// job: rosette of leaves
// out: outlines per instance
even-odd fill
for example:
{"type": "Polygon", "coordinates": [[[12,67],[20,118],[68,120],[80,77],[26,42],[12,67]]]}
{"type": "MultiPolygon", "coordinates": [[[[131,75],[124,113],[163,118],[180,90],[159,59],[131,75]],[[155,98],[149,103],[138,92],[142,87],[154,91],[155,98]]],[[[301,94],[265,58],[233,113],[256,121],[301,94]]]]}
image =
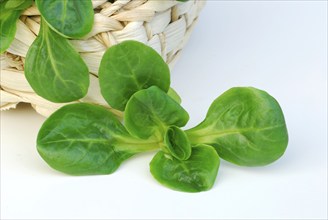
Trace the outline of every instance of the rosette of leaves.
{"type": "Polygon", "coordinates": [[[281,157],[287,146],[288,138],[287,131],[282,111],[278,103],[274,98],[264,91],[249,87],[232,88],[217,98],[211,106],[204,121],[194,128],[185,131],[181,128],[189,121],[189,115],[179,102],[176,93],[169,92],[170,78],[167,65],[154,50],[141,43],[130,41],[126,41],[109,49],[104,55],[99,70],[99,77],[102,94],[108,103],[119,110],[124,111],[124,122],[119,121],[113,114],[103,107],[86,104],[72,104],[61,108],[48,118],[40,129],[37,140],[37,149],[41,156],[50,166],[59,171],[74,175],[103,174],[110,174],[117,170],[121,163],[135,154],[148,151],[158,151],[150,163],[150,172],[157,181],[171,189],[187,192],[197,192],[209,190],[215,183],[220,163],[220,157],[230,162],[244,166],[257,166],[269,164],[281,157]]]}

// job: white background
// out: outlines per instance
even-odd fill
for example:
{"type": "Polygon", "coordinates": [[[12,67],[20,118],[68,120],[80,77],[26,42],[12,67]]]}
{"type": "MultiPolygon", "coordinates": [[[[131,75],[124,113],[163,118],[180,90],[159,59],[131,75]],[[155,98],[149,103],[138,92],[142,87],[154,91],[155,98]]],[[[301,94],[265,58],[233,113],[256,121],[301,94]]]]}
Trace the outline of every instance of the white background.
{"type": "Polygon", "coordinates": [[[253,86],[267,91],[279,101],[284,111],[291,141],[283,157],[267,167],[249,168],[239,167],[222,161],[217,181],[211,191],[195,194],[183,193],[170,190],[157,183],[150,174],[148,164],[154,154],[139,155],[125,162],[115,174],[104,176],[72,177],[55,171],[49,168],[36,152],[35,141],[38,130],[44,119],[26,105],[12,111],[1,113],[1,219],[62,219],[124,218],[129,219],[163,218],[268,219],[278,218],[315,219],[327,219],[327,1],[209,1],[190,40],[172,74],[172,86],[179,92],[183,99],[183,106],[190,112],[191,120],[187,127],[193,126],[202,120],[211,102],[224,91],[235,86],[253,86]]]}

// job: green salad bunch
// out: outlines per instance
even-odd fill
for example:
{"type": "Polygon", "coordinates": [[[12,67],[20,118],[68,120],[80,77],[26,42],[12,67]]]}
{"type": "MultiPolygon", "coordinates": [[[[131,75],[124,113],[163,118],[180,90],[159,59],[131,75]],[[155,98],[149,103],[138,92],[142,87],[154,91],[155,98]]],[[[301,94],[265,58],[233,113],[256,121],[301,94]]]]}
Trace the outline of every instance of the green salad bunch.
{"type": "MultiPolygon", "coordinates": [[[[221,95],[212,103],[204,120],[197,126],[187,130],[183,129],[189,119],[187,111],[180,105],[181,101],[179,96],[170,86],[170,72],[168,66],[157,52],[144,44],[133,41],[127,41],[107,49],[102,59],[99,70],[99,81],[102,95],[109,105],[124,114],[123,122],[104,107],[83,103],[66,105],[51,115],[42,125],[37,138],[37,149],[42,158],[54,169],[72,175],[110,174],[116,171],[122,162],[136,154],[149,151],[158,151],[150,163],[150,172],[157,181],[172,189],[187,192],[199,192],[211,189],[215,182],[220,163],[220,158],[241,166],[262,166],[272,163],[282,156],[286,149],[288,141],[288,135],[283,113],[277,101],[265,91],[250,87],[238,87],[230,89],[221,95]]],[[[41,14],[41,23],[40,32],[28,51],[25,62],[25,76],[35,92],[44,98],[53,102],[71,102],[84,97],[87,93],[89,85],[89,69],[76,50],[70,44],[69,39],[80,39],[90,32],[93,24],[94,14],[91,0],[35,0],[36,5],[41,14]]],[[[34,0],[0,0],[0,22],[1,28],[0,43],[1,54],[9,47],[15,36],[16,24],[22,11],[31,6],[34,0]]]]}
{"type": "Polygon", "coordinates": [[[121,163],[135,154],[150,151],[158,151],[150,163],[150,172],[157,181],[172,189],[187,192],[197,192],[209,190],[215,182],[220,163],[220,158],[235,164],[243,166],[262,166],[272,163],[283,155],[288,143],[288,136],[283,113],[277,101],[266,92],[252,87],[238,87],[230,89],[217,98],[210,107],[204,121],[195,127],[187,130],[183,129],[189,119],[188,113],[180,104],[180,100],[170,87],[170,75],[168,66],[153,49],[141,43],[133,41],[126,41],[108,49],[102,59],[99,71],[99,76],[101,91],[105,99],[112,107],[124,112],[124,119],[123,123],[104,107],[83,103],[66,105],[57,111],[47,119],[41,128],[37,140],[37,149],[43,159],[53,168],[62,172],[74,175],[110,174],[117,170],[121,163]]]}

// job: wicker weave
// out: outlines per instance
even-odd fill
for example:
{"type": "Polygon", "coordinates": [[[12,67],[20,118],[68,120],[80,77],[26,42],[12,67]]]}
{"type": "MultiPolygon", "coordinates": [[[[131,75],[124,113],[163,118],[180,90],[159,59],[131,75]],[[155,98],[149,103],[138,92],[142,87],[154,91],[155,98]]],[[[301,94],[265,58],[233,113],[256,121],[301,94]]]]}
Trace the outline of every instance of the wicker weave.
{"type": "MultiPolygon", "coordinates": [[[[90,70],[90,87],[87,96],[76,102],[86,102],[99,104],[110,108],[101,96],[97,75],[100,62],[103,54],[107,48],[125,40],[136,40],[147,44],[155,49],[172,68],[181,50],[187,41],[197,20],[198,14],[205,4],[205,0],[194,0],[183,3],[173,0],[118,0],[113,3],[111,3],[106,0],[92,0],[95,11],[95,21],[92,31],[82,40],[72,40],[70,41],[85,61],[90,70]]],[[[20,102],[24,102],[31,103],[38,113],[47,116],[63,105],[50,102],[42,98],[35,94],[25,78],[24,73],[24,60],[29,47],[35,39],[40,27],[40,14],[35,5],[25,10],[17,24],[17,30],[15,38],[11,46],[1,57],[1,101],[0,106],[2,110],[13,108],[20,102]]]]}

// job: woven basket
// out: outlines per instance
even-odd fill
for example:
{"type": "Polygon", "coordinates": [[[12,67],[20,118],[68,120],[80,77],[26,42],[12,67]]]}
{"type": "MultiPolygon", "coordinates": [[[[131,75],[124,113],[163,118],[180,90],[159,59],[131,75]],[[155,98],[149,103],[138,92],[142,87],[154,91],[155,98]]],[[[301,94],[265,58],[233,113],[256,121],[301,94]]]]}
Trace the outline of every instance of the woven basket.
{"type": "MultiPolygon", "coordinates": [[[[173,0],[118,0],[113,3],[111,3],[106,0],[92,0],[95,13],[94,25],[92,31],[82,40],[70,40],[72,44],[79,53],[86,63],[90,72],[90,86],[87,96],[76,102],[86,102],[98,104],[110,108],[101,96],[97,77],[99,65],[103,54],[107,48],[125,40],[136,40],[144,43],[155,49],[172,68],[183,47],[187,41],[197,20],[199,13],[205,4],[205,0],[192,0],[184,3],[173,0]]],[[[47,116],[64,104],[53,103],[46,100],[35,94],[25,78],[24,73],[24,60],[30,45],[31,45],[39,31],[40,25],[40,14],[34,4],[33,6],[24,11],[17,24],[17,30],[15,38],[9,49],[1,56],[1,100],[0,104],[1,110],[13,108],[20,102],[31,103],[35,110],[41,114],[47,116]]],[[[114,110],[110,109],[115,113],[120,114],[114,110]]]]}

